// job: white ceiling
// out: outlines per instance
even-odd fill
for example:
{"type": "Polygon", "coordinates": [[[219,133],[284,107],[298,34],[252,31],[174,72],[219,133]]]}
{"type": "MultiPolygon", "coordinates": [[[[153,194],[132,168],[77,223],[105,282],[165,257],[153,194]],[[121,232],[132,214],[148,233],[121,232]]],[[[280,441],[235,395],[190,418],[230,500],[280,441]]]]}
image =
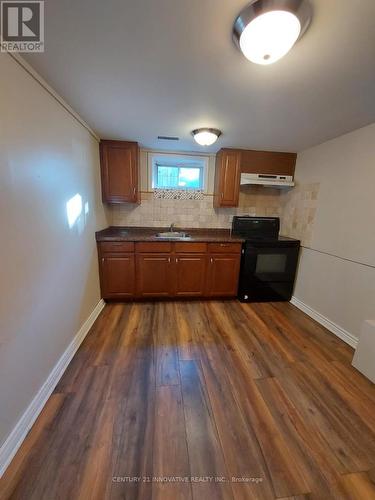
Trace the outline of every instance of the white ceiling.
{"type": "Polygon", "coordinates": [[[137,140],[145,147],[201,151],[215,151],[224,146],[270,150],[299,151],[375,121],[375,0],[313,0],[314,18],[309,30],[285,58],[271,66],[257,66],[246,60],[231,41],[231,30],[234,19],[248,1],[241,0],[46,0],[46,53],[28,55],[27,60],[87,122],[102,138],[137,140]],[[193,141],[189,131],[202,126],[216,127],[223,131],[223,135],[212,148],[202,148],[193,141]],[[158,135],[180,136],[181,140],[175,143],[157,140],[158,135]]]}

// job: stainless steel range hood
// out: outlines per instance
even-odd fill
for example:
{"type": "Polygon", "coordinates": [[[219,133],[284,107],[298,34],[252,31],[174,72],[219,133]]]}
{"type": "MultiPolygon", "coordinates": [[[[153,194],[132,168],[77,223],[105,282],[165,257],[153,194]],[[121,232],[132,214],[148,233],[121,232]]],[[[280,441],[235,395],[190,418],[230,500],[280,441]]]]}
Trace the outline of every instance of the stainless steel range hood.
{"type": "Polygon", "coordinates": [[[293,176],[282,175],[264,174],[241,173],[241,185],[259,185],[277,187],[292,187],[295,185],[293,180],[293,176]]]}

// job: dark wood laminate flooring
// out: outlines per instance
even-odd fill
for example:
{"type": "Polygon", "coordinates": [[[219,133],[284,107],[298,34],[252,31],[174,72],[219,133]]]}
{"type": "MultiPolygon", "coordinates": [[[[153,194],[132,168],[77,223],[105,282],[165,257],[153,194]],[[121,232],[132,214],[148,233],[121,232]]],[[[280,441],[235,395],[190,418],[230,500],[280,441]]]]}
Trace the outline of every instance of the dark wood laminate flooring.
{"type": "Polygon", "coordinates": [[[241,304],[236,301],[165,302],[107,305],[81,346],[0,483],[0,498],[33,500],[114,499],[213,499],[348,499],[375,500],[375,386],[350,366],[353,350],[290,304],[241,304]]]}

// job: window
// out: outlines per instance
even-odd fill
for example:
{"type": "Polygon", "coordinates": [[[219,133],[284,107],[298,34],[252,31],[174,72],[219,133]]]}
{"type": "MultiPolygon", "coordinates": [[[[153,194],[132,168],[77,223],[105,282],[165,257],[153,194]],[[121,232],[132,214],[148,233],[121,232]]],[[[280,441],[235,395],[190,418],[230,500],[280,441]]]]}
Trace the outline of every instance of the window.
{"type": "Polygon", "coordinates": [[[151,163],[152,179],[152,187],[160,189],[193,190],[204,190],[207,158],[173,154],[175,155],[153,155],[151,163]]]}
{"type": "Polygon", "coordinates": [[[161,188],[190,189],[200,189],[202,185],[202,168],[195,167],[168,166],[156,164],[156,187],[161,188]]]}

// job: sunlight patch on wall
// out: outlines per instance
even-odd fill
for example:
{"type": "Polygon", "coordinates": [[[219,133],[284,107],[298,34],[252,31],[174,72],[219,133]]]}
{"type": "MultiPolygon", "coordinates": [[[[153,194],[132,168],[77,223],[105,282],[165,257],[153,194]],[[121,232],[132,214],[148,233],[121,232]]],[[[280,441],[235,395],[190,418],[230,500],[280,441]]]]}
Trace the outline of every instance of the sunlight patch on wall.
{"type": "Polygon", "coordinates": [[[70,228],[72,228],[80,216],[82,212],[82,198],[80,194],[77,194],[71,198],[66,204],[66,208],[69,227],[70,228]]]}

